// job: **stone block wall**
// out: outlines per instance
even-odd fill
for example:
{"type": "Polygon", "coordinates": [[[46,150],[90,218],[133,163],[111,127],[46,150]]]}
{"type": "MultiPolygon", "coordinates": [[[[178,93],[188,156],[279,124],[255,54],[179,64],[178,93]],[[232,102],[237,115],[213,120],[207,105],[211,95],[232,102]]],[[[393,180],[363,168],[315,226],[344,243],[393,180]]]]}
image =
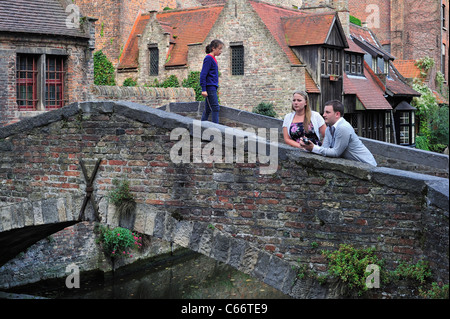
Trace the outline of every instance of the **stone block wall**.
{"type": "MultiPolygon", "coordinates": [[[[85,187],[78,161],[83,159],[91,170],[97,158],[103,159],[94,184],[95,199],[99,203],[104,221],[107,217],[106,194],[113,188],[112,179],[128,180],[133,194],[138,202],[187,220],[207,223],[231,236],[253,243],[260,249],[289,261],[300,261],[319,272],[325,270],[325,262],[319,249],[335,249],[343,242],[359,247],[373,246],[387,261],[388,267],[392,267],[400,260],[416,261],[424,257],[433,265],[433,277],[448,283],[448,180],[441,178],[368,165],[342,159],[332,159],[303,153],[282,145],[278,149],[278,169],[271,175],[260,174],[261,163],[210,163],[206,162],[174,163],[170,154],[179,136],[174,139],[170,137],[172,130],[178,127],[192,133],[192,119],[131,103],[76,103],[66,108],[36,117],[32,123],[23,121],[0,130],[2,141],[2,156],[0,160],[0,201],[9,202],[60,196],[62,192],[79,195],[84,195],[85,187]],[[439,199],[447,197],[447,204],[439,199]],[[313,243],[317,244],[317,249],[311,249],[313,243]]],[[[215,128],[224,134],[224,127],[206,121],[202,129],[215,128]]],[[[191,136],[192,157],[198,151],[191,136]]],[[[199,147],[203,149],[210,143],[207,136],[199,147]]]]}
{"type": "Polygon", "coordinates": [[[191,88],[168,88],[146,87],[131,87],[109,86],[98,86],[94,85],[92,88],[92,99],[99,101],[107,100],[108,101],[119,101],[124,100],[137,103],[156,108],[168,103],[177,102],[191,102],[195,101],[195,91],[191,88]]]}

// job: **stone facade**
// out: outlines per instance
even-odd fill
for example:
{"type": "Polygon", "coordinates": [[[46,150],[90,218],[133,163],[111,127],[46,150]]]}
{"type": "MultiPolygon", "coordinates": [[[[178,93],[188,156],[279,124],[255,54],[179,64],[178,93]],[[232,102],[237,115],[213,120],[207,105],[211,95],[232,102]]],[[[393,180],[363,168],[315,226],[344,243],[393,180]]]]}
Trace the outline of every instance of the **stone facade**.
{"type": "Polygon", "coordinates": [[[168,103],[179,102],[188,102],[195,101],[195,93],[193,89],[189,88],[168,88],[146,87],[130,87],[108,86],[98,86],[94,85],[92,88],[92,99],[96,101],[108,100],[109,101],[120,101],[125,100],[156,108],[168,103]]]}
{"type": "MultiPolygon", "coordinates": [[[[227,2],[205,40],[201,43],[189,45],[188,56],[188,66],[184,67],[165,69],[161,62],[160,66],[161,70],[159,78],[166,78],[173,74],[179,79],[186,79],[190,71],[200,71],[205,53],[205,45],[214,39],[222,39],[225,49],[218,59],[220,74],[220,88],[219,97],[221,102],[225,105],[249,111],[261,102],[272,102],[280,114],[285,114],[291,110],[291,93],[296,89],[305,90],[305,68],[300,65],[293,65],[248,1],[240,0],[227,2]],[[229,49],[234,44],[240,44],[244,46],[244,53],[245,75],[231,75],[231,53],[229,49]]],[[[155,43],[160,49],[160,61],[165,61],[168,54],[170,37],[166,35],[157,21],[154,12],[143,34],[139,39],[139,52],[148,52],[148,44],[155,43]]],[[[152,83],[155,78],[148,76],[149,54],[139,54],[139,84],[152,83]]]]}

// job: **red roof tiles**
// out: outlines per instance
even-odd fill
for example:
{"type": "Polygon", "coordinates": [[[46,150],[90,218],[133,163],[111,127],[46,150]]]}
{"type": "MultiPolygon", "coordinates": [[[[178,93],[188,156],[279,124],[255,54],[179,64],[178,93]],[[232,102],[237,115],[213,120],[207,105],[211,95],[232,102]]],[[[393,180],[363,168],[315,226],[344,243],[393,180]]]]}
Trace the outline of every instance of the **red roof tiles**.
{"type": "Polygon", "coordinates": [[[421,78],[420,70],[415,64],[416,60],[395,60],[393,63],[395,67],[400,73],[404,78],[421,78]]]}
{"type": "Polygon", "coordinates": [[[335,12],[332,13],[323,13],[285,18],[284,17],[282,22],[285,33],[285,39],[289,46],[297,46],[321,44],[326,43],[329,32],[335,20],[335,12]]]}
{"type": "Polygon", "coordinates": [[[300,16],[305,14],[298,10],[284,8],[257,1],[249,1],[252,6],[263,22],[270,32],[274,37],[282,49],[286,54],[291,64],[297,65],[302,64],[298,58],[291,49],[286,42],[285,33],[281,20],[282,18],[296,16],[300,16]]]}
{"type": "MultiPolygon", "coordinates": [[[[202,43],[217,19],[224,6],[218,6],[202,7],[180,10],[172,10],[160,12],[156,14],[156,18],[165,32],[170,33],[170,41],[171,45],[169,54],[165,66],[180,66],[187,65],[188,45],[195,43],[202,43]]],[[[149,22],[150,18],[150,14],[141,14],[137,19],[130,35],[119,63],[119,69],[130,68],[137,68],[139,52],[138,43],[138,35],[143,33],[145,28],[149,22]]]]}
{"type": "Polygon", "coordinates": [[[384,97],[384,88],[381,83],[376,76],[369,67],[365,61],[364,64],[364,72],[365,78],[361,76],[353,76],[344,74],[344,94],[355,94],[360,101],[367,110],[391,110],[392,108],[388,101],[384,97]]]}
{"type": "Polygon", "coordinates": [[[158,22],[166,24],[171,35],[174,43],[173,49],[166,66],[179,66],[187,64],[188,44],[199,43],[203,42],[214,24],[223,8],[223,4],[219,6],[203,7],[177,11],[179,10],[162,12],[157,14],[158,22]]]}

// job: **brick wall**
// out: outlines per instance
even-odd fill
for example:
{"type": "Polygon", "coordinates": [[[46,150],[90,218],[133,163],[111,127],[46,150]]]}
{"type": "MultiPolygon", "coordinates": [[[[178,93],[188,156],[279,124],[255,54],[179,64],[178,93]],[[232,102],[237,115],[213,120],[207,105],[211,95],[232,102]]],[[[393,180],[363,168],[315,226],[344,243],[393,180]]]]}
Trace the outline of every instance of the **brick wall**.
{"type": "MultiPolygon", "coordinates": [[[[16,59],[18,53],[39,54],[53,54],[54,50],[65,57],[65,100],[69,103],[82,100],[87,100],[89,95],[89,88],[93,80],[92,54],[88,46],[88,39],[84,40],[54,37],[51,39],[45,37],[33,36],[21,36],[20,38],[5,34],[0,37],[0,70],[2,71],[0,77],[0,96],[0,127],[13,120],[17,120],[24,117],[35,115],[37,112],[23,111],[19,111],[16,101],[16,59]]],[[[45,75],[40,74],[41,79],[45,79],[45,75]]]]}
{"type": "Polygon", "coordinates": [[[374,246],[387,261],[388,267],[403,259],[415,261],[423,257],[431,262],[435,278],[448,282],[448,260],[445,256],[448,248],[448,222],[445,216],[449,206],[433,206],[429,182],[444,183],[443,179],[382,168],[375,168],[342,159],[330,159],[308,154],[292,153],[292,149],[280,146],[278,170],[270,175],[261,175],[259,163],[198,163],[176,164],[170,160],[170,151],[176,142],[170,139],[171,130],[176,127],[189,128],[193,121],[177,115],[126,103],[80,103],[84,111],[78,112],[77,104],[62,110],[57,121],[57,111],[36,118],[40,124],[34,128],[25,128],[26,122],[22,121],[14,126],[0,129],[0,136],[10,136],[3,142],[0,163],[0,202],[9,202],[58,196],[64,192],[83,194],[86,187],[77,160],[83,157],[91,170],[97,158],[103,158],[95,183],[95,197],[99,204],[104,220],[109,220],[105,209],[106,195],[114,178],[129,180],[133,194],[139,203],[167,212],[181,215],[184,219],[209,223],[235,237],[250,241],[262,249],[288,260],[301,262],[312,266],[318,271],[324,271],[325,264],[319,249],[334,249],[341,243],[349,243],[358,246],[374,246]],[[318,249],[311,249],[311,243],[318,243],[318,249]],[[46,116],[54,123],[44,124],[46,116]]]}
{"type": "Polygon", "coordinates": [[[381,45],[390,45],[391,23],[391,11],[390,0],[348,0],[349,7],[349,11],[351,15],[361,20],[362,23],[368,23],[365,25],[375,33],[381,45]]]}

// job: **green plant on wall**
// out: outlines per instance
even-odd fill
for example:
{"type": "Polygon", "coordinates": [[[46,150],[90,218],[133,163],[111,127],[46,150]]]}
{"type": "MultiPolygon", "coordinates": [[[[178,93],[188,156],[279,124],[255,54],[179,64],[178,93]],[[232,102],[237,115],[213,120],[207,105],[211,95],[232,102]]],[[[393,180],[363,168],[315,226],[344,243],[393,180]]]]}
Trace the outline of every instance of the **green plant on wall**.
{"type": "Polygon", "coordinates": [[[109,190],[108,197],[109,201],[116,207],[116,211],[119,217],[119,225],[124,226],[132,227],[134,223],[135,211],[136,203],[133,196],[130,191],[129,181],[125,180],[121,181],[117,179],[113,179],[112,183],[116,187],[110,191],[109,190]]]}
{"type": "Polygon", "coordinates": [[[182,86],[184,87],[188,87],[194,89],[196,96],[196,101],[201,101],[205,98],[201,95],[202,90],[200,84],[200,74],[199,70],[194,72],[190,72],[187,79],[183,80],[182,82],[182,86]]]}
{"type": "Polygon", "coordinates": [[[102,244],[104,252],[108,256],[112,258],[125,257],[132,257],[132,250],[142,248],[142,235],[125,228],[119,227],[112,229],[104,226],[100,226],[100,240],[102,244]]]}
{"type": "Polygon", "coordinates": [[[100,50],[94,53],[94,85],[101,85],[112,86],[116,85],[115,78],[115,70],[113,65],[108,59],[104,53],[100,50]]]}
{"type": "Polygon", "coordinates": [[[255,113],[271,117],[276,117],[277,115],[275,111],[274,112],[273,104],[271,103],[262,102],[257,105],[257,106],[253,108],[252,112],[255,113]]]}
{"type": "Polygon", "coordinates": [[[381,268],[384,262],[375,254],[375,248],[364,248],[358,249],[346,244],[341,244],[339,250],[333,251],[322,250],[322,254],[328,261],[328,272],[330,276],[337,278],[342,282],[346,284],[349,293],[355,292],[359,295],[361,295],[368,290],[366,283],[366,279],[370,273],[366,272],[367,266],[371,264],[375,264],[381,268]]]}
{"type": "Polygon", "coordinates": [[[321,284],[337,282],[342,295],[349,296],[356,295],[361,296],[369,290],[366,281],[372,273],[366,272],[367,266],[371,265],[375,265],[379,268],[380,284],[393,284],[397,286],[401,280],[409,280],[419,291],[419,295],[424,298],[448,299],[448,293],[449,285],[441,282],[437,283],[429,283],[432,274],[428,262],[422,259],[415,263],[403,261],[399,262],[395,269],[389,271],[385,269],[384,260],[379,258],[375,252],[375,248],[355,248],[351,245],[342,243],[336,251],[322,250],[321,252],[328,262],[327,267],[328,274],[318,274],[314,271],[298,260],[299,266],[293,268],[297,273],[296,279],[301,279],[311,278],[315,279],[321,284]]]}

